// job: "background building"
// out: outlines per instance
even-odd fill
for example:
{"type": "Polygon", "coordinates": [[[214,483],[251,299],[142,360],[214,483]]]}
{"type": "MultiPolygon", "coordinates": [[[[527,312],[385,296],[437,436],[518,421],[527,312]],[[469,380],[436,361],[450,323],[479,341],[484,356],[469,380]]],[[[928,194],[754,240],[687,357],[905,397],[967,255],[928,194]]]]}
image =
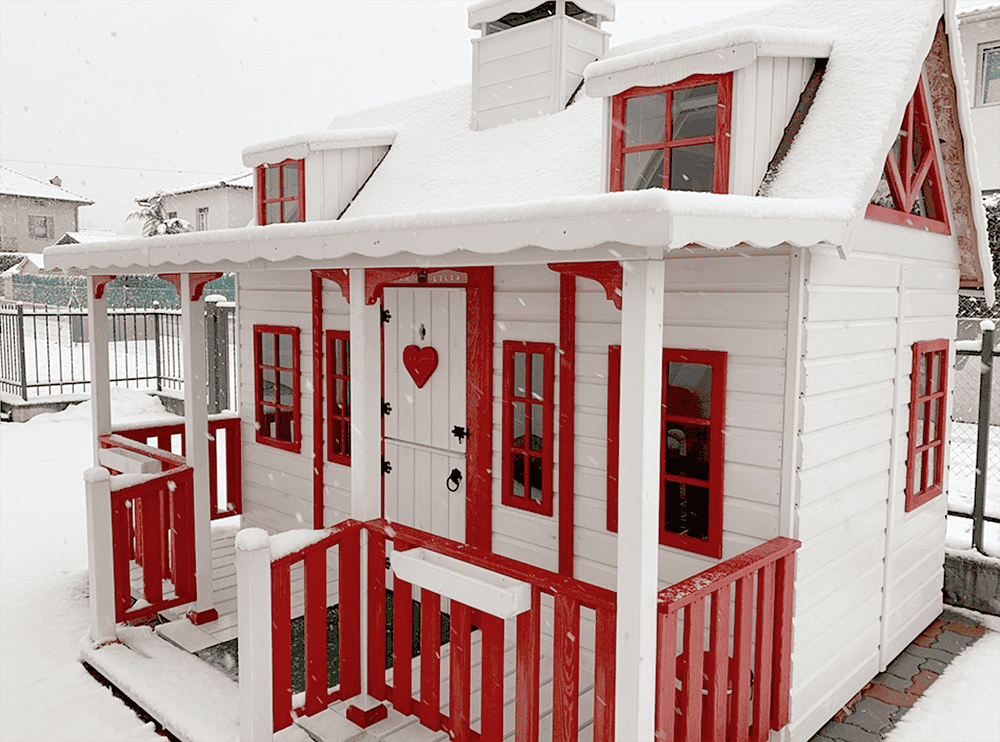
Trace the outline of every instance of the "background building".
{"type": "Polygon", "coordinates": [[[44,248],[53,245],[58,237],[68,232],[77,232],[79,228],[78,210],[80,206],[91,205],[93,201],[62,188],[60,179],[56,176],[49,182],[40,181],[4,166],[0,166],[0,250],[11,252],[32,253],[41,253],[44,248]]]}

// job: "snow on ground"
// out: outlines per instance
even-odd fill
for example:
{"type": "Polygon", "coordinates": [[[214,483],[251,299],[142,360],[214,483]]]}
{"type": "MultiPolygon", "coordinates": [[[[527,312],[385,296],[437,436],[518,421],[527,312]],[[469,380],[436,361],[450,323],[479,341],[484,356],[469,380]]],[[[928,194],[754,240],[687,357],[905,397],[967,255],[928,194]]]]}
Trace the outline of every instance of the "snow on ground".
{"type": "MultiPolygon", "coordinates": [[[[93,464],[88,403],[57,414],[39,416],[26,424],[0,423],[0,740],[7,742],[91,742],[163,742],[150,725],[143,724],[130,709],[90,677],[78,661],[81,639],[87,632],[89,623],[86,522],[82,473],[93,464]]],[[[114,389],[113,419],[121,420],[163,410],[158,401],[132,391],[114,389]]]]}
{"type": "Polygon", "coordinates": [[[996,742],[1000,736],[1000,633],[991,630],[953,661],[885,738],[885,742],[996,742]]]}
{"type": "MultiPolygon", "coordinates": [[[[951,453],[948,500],[949,510],[972,514],[975,488],[975,466],[977,426],[971,423],[954,422],[952,426],[951,453]]],[[[1000,426],[991,426],[990,433],[986,502],[985,511],[988,516],[1000,517],[1000,477],[995,476],[1000,447],[1000,426]]],[[[946,546],[951,549],[969,550],[972,544],[972,521],[966,518],[948,517],[946,546]]],[[[984,526],[984,550],[989,555],[1000,558],[1000,525],[986,522],[984,526]]]]}

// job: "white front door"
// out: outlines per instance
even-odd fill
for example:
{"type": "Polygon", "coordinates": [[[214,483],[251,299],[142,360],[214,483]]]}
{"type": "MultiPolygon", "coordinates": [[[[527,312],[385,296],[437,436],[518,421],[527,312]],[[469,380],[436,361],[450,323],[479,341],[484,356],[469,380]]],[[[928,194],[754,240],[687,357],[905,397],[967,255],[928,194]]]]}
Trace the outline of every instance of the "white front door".
{"type": "Polygon", "coordinates": [[[385,459],[391,468],[384,476],[384,512],[386,519],[461,542],[465,542],[466,445],[466,309],[466,294],[463,288],[386,287],[383,294],[383,306],[391,318],[383,324],[384,422],[385,459]]]}

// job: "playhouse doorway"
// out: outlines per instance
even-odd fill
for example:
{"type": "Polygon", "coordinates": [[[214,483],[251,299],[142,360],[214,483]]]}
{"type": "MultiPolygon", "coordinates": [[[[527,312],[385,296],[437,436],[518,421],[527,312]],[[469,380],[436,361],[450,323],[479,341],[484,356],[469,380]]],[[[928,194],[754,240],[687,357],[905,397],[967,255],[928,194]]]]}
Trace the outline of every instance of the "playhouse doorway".
{"type": "Polygon", "coordinates": [[[466,539],[466,443],[468,439],[466,396],[467,329],[466,288],[426,284],[411,286],[387,286],[383,293],[383,355],[384,515],[390,522],[396,522],[464,543],[466,539]]]}

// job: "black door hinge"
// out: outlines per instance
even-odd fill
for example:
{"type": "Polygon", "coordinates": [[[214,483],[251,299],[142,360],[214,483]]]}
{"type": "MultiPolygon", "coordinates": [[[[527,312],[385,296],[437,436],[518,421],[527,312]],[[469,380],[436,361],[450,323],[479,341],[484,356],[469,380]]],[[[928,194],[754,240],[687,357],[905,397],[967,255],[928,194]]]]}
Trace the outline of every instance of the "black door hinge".
{"type": "Polygon", "coordinates": [[[382,415],[387,416],[391,414],[392,410],[391,403],[384,400],[382,402],[382,415]]]}
{"type": "Polygon", "coordinates": [[[383,475],[391,473],[392,469],[391,462],[383,458],[382,461],[382,471],[383,475]]]}
{"type": "Polygon", "coordinates": [[[388,309],[382,308],[381,313],[381,323],[384,325],[389,323],[391,319],[392,315],[388,309]]]}
{"type": "Polygon", "coordinates": [[[453,427],[452,434],[454,436],[458,439],[460,443],[464,441],[464,439],[469,437],[469,432],[468,428],[457,425],[453,427]]]}

